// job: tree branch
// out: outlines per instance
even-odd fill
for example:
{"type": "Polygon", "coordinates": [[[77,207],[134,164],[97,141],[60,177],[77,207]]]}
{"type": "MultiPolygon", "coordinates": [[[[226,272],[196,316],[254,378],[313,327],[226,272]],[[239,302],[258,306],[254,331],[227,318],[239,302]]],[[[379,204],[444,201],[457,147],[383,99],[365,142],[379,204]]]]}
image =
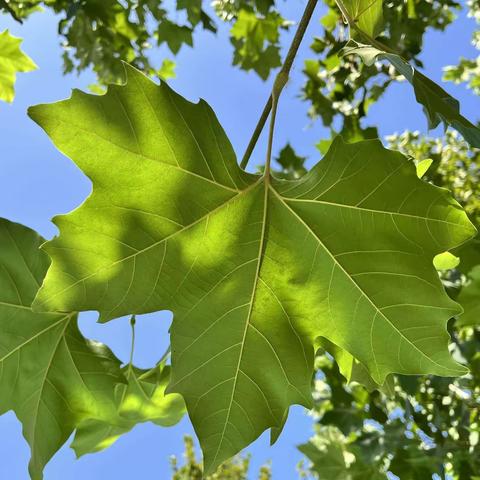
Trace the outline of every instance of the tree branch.
{"type": "MultiPolygon", "coordinates": [[[[307,28],[317,4],[317,0],[309,0],[290,47],[282,67],[278,75],[274,85],[273,90],[279,86],[278,78],[282,78],[281,83],[284,82],[280,90],[275,92],[277,102],[282,89],[288,80],[291,69],[301,43],[304,37],[307,28]]],[[[241,168],[245,169],[247,165],[272,109],[273,103],[274,90],[272,92],[265,106],[257,125],[240,164],[241,168]]]]}

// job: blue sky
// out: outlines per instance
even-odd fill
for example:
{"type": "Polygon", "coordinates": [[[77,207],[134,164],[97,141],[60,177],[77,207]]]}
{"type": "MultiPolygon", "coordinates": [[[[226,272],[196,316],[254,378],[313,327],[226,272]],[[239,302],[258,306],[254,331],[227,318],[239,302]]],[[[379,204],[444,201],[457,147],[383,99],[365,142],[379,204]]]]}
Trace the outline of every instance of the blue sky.
{"type": "MultiPolygon", "coordinates": [[[[0,16],[0,32],[9,27],[13,34],[25,38],[24,49],[41,68],[36,72],[18,75],[17,96],[12,106],[0,103],[0,216],[32,227],[49,239],[57,233],[50,220],[52,216],[70,211],[81,203],[90,193],[91,185],[73,163],[56,151],[46,136],[26,115],[27,106],[55,101],[68,97],[72,88],[85,88],[95,80],[91,73],[63,76],[57,27],[58,17],[45,13],[35,15],[22,26],[0,16]]],[[[195,36],[196,49],[183,48],[178,57],[177,78],[169,83],[181,94],[192,100],[202,97],[212,105],[239,155],[243,153],[271,87],[271,79],[264,83],[255,74],[242,72],[231,66],[232,51],[228,39],[228,29],[222,27],[218,35],[202,32],[195,36]]],[[[169,456],[183,453],[182,436],[193,431],[187,418],[169,430],[149,425],[141,425],[105,452],[85,457],[77,461],[67,444],[45,469],[45,480],[92,480],[140,478],[144,480],[169,478],[169,456]]],[[[322,34],[318,20],[324,7],[320,2],[292,72],[292,77],[281,100],[277,123],[275,150],[279,151],[289,140],[301,155],[309,157],[310,164],[320,159],[314,145],[329,132],[318,122],[312,124],[306,115],[309,106],[298,98],[303,79],[301,74],[303,61],[311,56],[308,46],[313,36],[322,34]]],[[[265,434],[247,450],[253,454],[251,479],[261,465],[271,459],[275,480],[294,479],[296,464],[301,458],[294,446],[307,440],[312,431],[311,421],[302,408],[294,406],[282,437],[272,449],[265,434]]],[[[370,110],[369,123],[378,125],[382,136],[408,128],[426,132],[426,121],[407,83],[399,83],[390,88],[386,96],[370,110]]],[[[475,23],[463,13],[460,19],[443,34],[437,33],[427,35],[425,51],[422,56],[427,74],[439,82],[443,65],[456,63],[459,56],[473,56],[477,53],[469,43],[475,23]]],[[[21,427],[12,413],[0,417],[0,478],[27,480],[28,448],[21,435],[21,427]]],[[[140,317],[137,326],[137,345],[135,360],[139,367],[152,367],[164,351],[168,342],[167,330],[171,321],[171,313],[161,312],[140,317]]],[[[115,320],[106,325],[96,325],[96,313],[86,313],[81,315],[81,328],[85,335],[106,342],[123,361],[129,360],[130,331],[127,319],[115,320]]],[[[480,120],[479,100],[463,87],[448,84],[446,89],[461,101],[463,113],[472,120],[480,120]]],[[[299,19],[305,4],[304,0],[291,0],[280,5],[287,19],[299,19]]],[[[263,163],[266,142],[262,139],[251,161],[252,165],[263,163]]],[[[168,52],[162,47],[151,52],[158,66],[168,52]]],[[[286,46],[291,38],[291,33],[285,33],[281,43],[286,46]]]]}

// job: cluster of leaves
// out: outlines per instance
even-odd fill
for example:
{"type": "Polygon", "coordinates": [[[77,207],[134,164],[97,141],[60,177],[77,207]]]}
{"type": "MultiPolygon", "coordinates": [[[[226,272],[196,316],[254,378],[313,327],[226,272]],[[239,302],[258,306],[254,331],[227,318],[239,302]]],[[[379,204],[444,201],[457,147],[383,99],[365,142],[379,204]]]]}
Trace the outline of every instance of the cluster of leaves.
{"type": "MultiPolygon", "coordinates": [[[[143,0],[125,2],[118,0],[33,0],[29,2],[12,0],[0,2],[0,12],[4,12],[21,22],[29,17],[32,13],[46,9],[53,11],[60,18],[58,30],[62,38],[64,73],[94,68],[100,84],[121,83],[124,79],[124,72],[121,61],[126,61],[150,76],[166,79],[175,76],[175,62],[165,57],[160,67],[152,62],[149,56],[150,47],[166,44],[174,56],[184,45],[193,46],[195,29],[201,28],[214,33],[218,30],[214,20],[207,12],[210,2],[178,0],[173,8],[167,1],[143,0]]],[[[272,69],[280,65],[279,29],[290,26],[273,7],[275,2],[266,0],[243,0],[239,1],[214,1],[214,10],[219,18],[232,24],[231,37],[234,48],[234,64],[245,70],[253,70],[266,80],[272,69]]]]}
{"type": "MultiPolygon", "coordinates": [[[[335,0],[328,0],[329,10],[321,21],[324,28],[323,35],[315,39],[311,47],[317,58],[306,61],[304,70],[307,80],[303,89],[303,96],[311,105],[310,116],[321,118],[325,126],[331,127],[333,136],[337,131],[350,141],[356,141],[367,138],[376,138],[378,134],[376,128],[363,126],[361,121],[367,114],[370,107],[379,100],[393,81],[399,79],[403,73],[381,62],[362,63],[357,56],[345,56],[342,50],[347,44],[348,34],[340,11],[335,0]]],[[[421,67],[422,63],[418,57],[422,50],[424,36],[428,30],[442,31],[455,19],[455,13],[462,7],[459,1],[392,0],[384,3],[381,24],[378,19],[370,26],[370,36],[379,38],[388,51],[392,50],[403,58],[417,67],[421,67]]],[[[365,8],[369,7],[369,2],[345,2],[346,5],[352,4],[351,13],[354,17],[359,5],[365,8]]],[[[320,149],[325,152],[329,142],[320,142],[320,149]]],[[[365,38],[357,35],[355,40],[365,42],[365,38]]],[[[378,1],[372,4],[382,5],[378,1]]],[[[371,11],[367,9],[365,16],[371,11]]]]}
{"type": "MultiPolygon", "coordinates": [[[[33,0],[28,2],[12,0],[0,3],[0,9],[22,22],[33,13],[48,8],[60,16],[59,31],[63,38],[65,72],[82,71],[92,66],[101,84],[123,82],[123,70],[120,60],[126,61],[151,76],[167,79],[175,76],[175,61],[165,58],[160,66],[153,65],[147,53],[152,46],[166,43],[173,54],[177,54],[183,45],[193,46],[194,29],[201,28],[213,32],[217,30],[214,20],[207,14],[208,2],[178,0],[176,10],[182,13],[183,22],[173,21],[173,11],[166,8],[162,3],[145,0],[124,3],[117,0],[105,2],[80,0],[74,3],[66,0],[33,0]]],[[[365,67],[353,59],[340,60],[338,52],[345,43],[341,17],[334,0],[328,0],[329,10],[322,20],[325,31],[324,37],[315,39],[312,48],[321,58],[307,61],[305,71],[308,79],[303,93],[312,104],[311,115],[320,115],[326,125],[331,126],[334,117],[342,116],[343,124],[339,129],[351,139],[376,138],[375,128],[361,129],[360,121],[371,105],[380,97],[396,75],[384,66],[365,67]]],[[[280,66],[280,29],[289,27],[290,23],[281,16],[273,0],[217,0],[212,3],[216,14],[223,21],[232,23],[231,40],[234,47],[233,63],[246,70],[253,70],[265,80],[273,69],[280,66]]],[[[454,18],[454,13],[461,7],[457,1],[435,2],[417,0],[390,2],[383,15],[386,23],[376,25],[372,33],[389,32],[385,39],[387,45],[392,45],[400,55],[420,66],[417,56],[420,52],[424,34],[428,28],[443,30],[454,18]]],[[[469,80],[473,89],[478,82],[475,60],[462,59],[458,66],[448,68],[445,78],[456,82],[469,80]]],[[[478,4],[473,0],[469,3],[472,16],[478,17],[478,4]]],[[[358,2],[352,13],[362,13],[358,8],[358,2]]],[[[368,8],[378,8],[378,1],[368,8]]]]}
{"type": "Polygon", "coordinates": [[[280,29],[289,27],[290,23],[284,19],[277,11],[271,9],[273,2],[269,1],[255,2],[256,8],[245,8],[238,11],[235,24],[231,30],[232,42],[235,51],[233,63],[248,71],[253,69],[262,79],[267,80],[271,70],[281,66],[280,47],[280,29]]]}
{"type": "Polygon", "coordinates": [[[299,447],[312,463],[305,475],[325,480],[341,478],[358,479],[370,478],[386,480],[388,471],[403,479],[422,480],[431,479],[434,474],[444,479],[448,475],[458,480],[470,480],[477,477],[480,472],[480,417],[479,390],[480,360],[479,356],[480,334],[470,329],[458,333],[457,347],[471,369],[471,374],[458,380],[436,377],[407,377],[397,376],[394,392],[386,396],[378,392],[369,392],[358,384],[346,384],[336,365],[326,356],[319,357],[318,365],[324,377],[317,381],[316,407],[314,416],[317,420],[316,433],[310,442],[299,447]]]}
{"type": "Polygon", "coordinates": [[[479,382],[480,368],[480,332],[470,328],[458,330],[456,334],[457,353],[463,357],[471,370],[469,375],[458,380],[438,377],[407,377],[397,376],[394,392],[386,397],[378,392],[368,393],[365,388],[357,384],[346,385],[345,380],[334,363],[326,356],[319,357],[318,365],[324,377],[317,381],[316,408],[314,416],[317,420],[316,435],[309,443],[299,448],[312,462],[309,473],[324,480],[339,478],[361,479],[366,478],[387,479],[386,473],[390,471],[402,479],[430,479],[435,474],[444,479],[446,474],[458,480],[471,480],[480,474],[480,446],[479,442],[480,426],[479,382]]]}
{"type": "MultiPolygon", "coordinates": [[[[202,2],[192,2],[178,1],[177,10],[186,10],[186,21],[184,25],[172,21],[162,1],[141,0],[133,2],[123,2],[116,0],[104,0],[100,1],[82,0],[74,2],[67,0],[38,0],[32,3],[14,0],[7,3],[8,10],[17,20],[24,20],[34,12],[45,8],[51,10],[60,17],[58,30],[63,39],[62,45],[64,49],[64,73],[76,70],[80,72],[92,66],[102,84],[123,81],[123,70],[121,60],[132,63],[149,75],[157,76],[159,72],[151,63],[147,53],[152,44],[160,45],[166,42],[172,53],[177,54],[183,44],[193,46],[193,31],[199,24],[212,31],[216,31],[213,21],[202,8],[202,2]]],[[[159,73],[165,72],[165,67],[159,73]]]]}
{"type": "MultiPolygon", "coordinates": [[[[185,436],[184,439],[185,450],[184,455],[185,463],[182,467],[178,465],[178,460],[174,455],[171,459],[171,464],[173,473],[172,480],[247,480],[248,478],[250,463],[250,456],[241,457],[237,457],[227,461],[219,467],[218,471],[204,478],[202,464],[197,460],[195,451],[194,440],[189,436],[185,436]]],[[[257,477],[258,480],[271,480],[271,471],[269,465],[265,465],[261,467],[257,477]]]]}

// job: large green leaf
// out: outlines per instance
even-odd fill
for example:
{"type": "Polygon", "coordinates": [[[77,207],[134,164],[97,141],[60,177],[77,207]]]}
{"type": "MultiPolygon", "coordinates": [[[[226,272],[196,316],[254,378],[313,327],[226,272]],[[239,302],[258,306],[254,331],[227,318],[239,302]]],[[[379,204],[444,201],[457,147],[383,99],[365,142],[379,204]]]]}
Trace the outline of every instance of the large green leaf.
{"type": "Polygon", "coordinates": [[[89,419],[84,421],[77,429],[75,439],[71,446],[79,457],[86,454],[100,451],[109,447],[122,435],[130,431],[136,424],[149,421],[161,426],[172,426],[179,422],[185,413],[185,407],[182,397],[177,394],[166,395],[165,391],[170,377],[170,367],[160,364],[150,370],[143,370],[129,366],[125,367],[125,375],[129,384],[118,384],[115,391],[118,409],[118,414],[109,419],[101,420],[89,419]]]}
{"type": "Polygon", "coordinates": [[[75,314],[33,313],[30,306],[49,265],[48,255],[38,249],[43,240],[30,229],[1,219],[0,225],[0,415],[12,409],[23,424],[23,433],[31,448],[32,455],[29,469],[32,479],[42,479],[42,469],[56,451],[62,446],[82,419],[91,417],[100,418],[115,411],[113,393],[116,384],[124,381],[118,361],[104,345],[84,339],[78,329],[75,314]]]}
{"type": "Polygon", "coordinates": [[[8,102],[12,102],[15,95],[14,86],[17,72],[29,72],[38,68],[31,59],[21,51],[20,47],[22,40],[11,35],[7,29],[0,34],[0,100],[8,102]]]}
{"type": "Polygon", "coordinates": [[[232,147],[207,103],[190,104],[164,84],[158,86],[130,67],[126,87],[112,86],[104,97],[75,92],[70,100],[31,108],[30,115],[49,134],[59,149],[74,160],[93,182],[93,194],[75,212],[54,218],[61,235],[44,246],[54,261],[34,306],[40,310],[99,310],[103,321],[129,313],[142,313],[165,309],[172,310],[172,376],[169,391],[182,394],[203,449],[207,473],[259,436],[266,428],[280,428],[291,403],[310,406],[315,339],[322,335],[351,354],[368,369],[376,383],[382,384],[389,373],[460,375],[466,372],[448,355],[446,321],[461,310],[445,293],[431,261],[435,255],[468,240],[476,232],[463,211],[447,192],[417,179],[414,164],[398,153],[386,151],[378,140],[347,144],[337,137],[326,157],[298,181],[285,181],[247,174],[238,167],[232,147]]]}
{"type": "Polygon", "coordinates": [[[384,59],[390,62],[399,74],[403,75],[412,85],[415,93],[416,99],[423,107],[429,123],[429,128],[436,128],[442,121],[446,126],[450,126],[460,132],[468,143],[475,147],[480,148],[480,129],[460,114],[460,103],[437,84],[417,70],[401,57],[397,55],[383,51],[371,46],[361,44],[351,40],[344,50],[344,55],[358,54],[367,65],[372,65],[375,61],[384,59]]]}

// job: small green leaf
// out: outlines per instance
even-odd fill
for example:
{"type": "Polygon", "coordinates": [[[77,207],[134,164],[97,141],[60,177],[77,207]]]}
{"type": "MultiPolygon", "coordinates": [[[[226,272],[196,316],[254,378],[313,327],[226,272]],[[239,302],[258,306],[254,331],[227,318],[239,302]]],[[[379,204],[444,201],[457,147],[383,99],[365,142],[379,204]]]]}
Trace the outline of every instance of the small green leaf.
{"type": "Polygon", "coordinates": [[[324,28],[328,31],[333,31],[336,27],[340,19],[339,14],[339,13],[336,9],[330,8],[329,8],[326,14],[321,18],[320,22],[324,28]]]}
{"type": "Polygon", "coordinates": [[[423,178],[423,177],[427,172],[433,163],[433,159],[426,159],[421,161],[416,165],[416,169],[418,178],[423,178]]]}
{"type": "Polygon", "coordinates": [[[0,415],[12,409],[23,425],[23,435],[31,447],[30,475],[33,480],[41,480],[44,466],[66,441],[82,419],[110,417],[115,411],[113,392],[117,384],[125,381],[120,369],[120,363],[107,347],[97,342],[86,340],[79,331],[75,314],[32,313],[30,305],[49,265],[48,256],[38,248],[45,241],[29,228],[0,219],[0,415]]]}
{"type": "Polygon", "coordinates": [[[264,16],[260,16],[251,11],[245,9],[241,9],[236,20],[234,25],[231,30],[232,42],[235,48],[234,57],[234,65],[240,65],[242,69],[256,71],[262,79],[268,78],[271,70],[281,65],[279,38],[279,29],[287,25],[284,20],[277,12],[269,12],[264,16]]]}
{"type": "Polygon", "coordinates": [[[173,54],[177,54],[183,45],[193,46],[193,32],[191,28],[187,26],[178,25],[165,18],[159,24],[156,34],[158,45],[166,43],[173,54]]]}
{"type": "Polygon", "coordinates": [[[165,80],[171,79],[176,77],[176,71],[175,73],[176,63],[172,60],[168,59],[164,59],[160,68],[157,73],[160,79],[165,80]]]}
{"type": "Polygon", "coordinates": [[[280,172],[276,172],[276,174],[279,178],[290,179],[295,179],[300,177],[306,173],[305,163],[306,159],[305,157],[301,157],[296,154],[289,142],[280,152],[279,156],[274,160],[281,166],[282,170],[280,172]]]}
{"type": "Polygon", "coordinates": [[[40,310],[99,310],[103,322],[120,316],[169,309],[175,314],[171,329],[172,376],[168,391],[182,394],[202,446],[207,474],[270,428],[280,428],[291,403],[310,407],[315,342],[321,335],[348,352],[366,367],[376,383],[382,384],[390,373],[461,375],[467,371],[449,355],[446,321],[461,310],[446,294],[431,261],[435,255],[459,245],[477,233],[464,212],[447,192],[417,178],[414,164],[398,152],[387,151],[377,139],[348,145],[338,136],[324,159],[299,180],[287,181],[247,173],[239,169],[232,146],[207,103],[191,104],[164,84],[159,86],[129,66],[126,87],[112,86],[104,97],[75,92],[70,100],[30,108],[30,116],[45,129],[60,150],[74,160],[93,182],[93,193],[79,209],[54,219],[61,234],[43,247],[54,260],[34,306],[40,310]]]}
{"type": "Polygon", "coordinates": [[[462,134],[466,141],[473,147],[480,148],[480,129],[460,114],[459,102],[451,96],[442,88],[434,82],[414,68],[400,56],[383,51],[371,46],[361,44],[351,40],[344,49],[344,55],[358,54],[367,65],[371,65],[377,60],[388,60],[398,72],[406,78],[413,86],[417,101],[422,104],[428,120],[429,128],[433,129],[443,122],[446,126],[450,126],[462,134]]]}
{"type": "Polygon", "coordinates": [[[298,156],[293,149],[289,142],[281,151],[279,155],[276,159],[276,162],[285,170],[291,170],[296,171],[305,170],[304,166],[306,158],[298,156]]]}
{"type": "Polygon", "coordinates": [[[15,95],[14,86],[17,72],[27,72],[35,70],[38,68],[32,59],[31,59],[21,51],[20,46],[23,40],[10,35],[9,30],[0,33],[0,100],[11,103],[15,95]]]}
{"type": "Polygon", "coordinates": [[[456,268],[460,263],[460,258],[456,256],[449,252],[444,252],[435,256],[433,261],[435,268],[439,271],[448,270],[456,268]]]}
{"type": "Polygon", "coordinates": [[[177,0],[177,10],[185,10],[187,13],[188,19],[191,24],[194,25],[198,24],[201,20],[202,8],[202,0],[177,0]]]}
{"type": "MultiPolygon", "coordinates": [[[[358,27],[365,33],[371,37],[376,38],[382,31],[384,26],[383,17],[383,0],[344,0],[343,2],[349,14],[358,27]]],[[[354,38],[356,33],[352,28],[352,34],[354,38]]]]}
{"type": "Polygon", "coordinates": [[[174,425],[180,421],[185,412],[185,405],[180,395],[174,394],[166,395],[165,391],[170,377],[170,367],[160,364],[150,370],[142,370],[129,366],[125,367],[124,372],[129,384],[118,384],[115,391],[118,409],[118,414],[109,419],[100,420],[90,419],[83,422],[79,425],[74,441],[71,446],[75,450],[77,457],[103,450],[109,447],[122,435],[128,432],[139,423],[150,421],[160,426],[168,427],[174,425]]]}
{"type": "Polygon", "coordinates": [[[177,0],[177,10],[185,10],[189,21],[194,28],[198,23],[202,23],[203,28],[214,33],[217,33],[217,28],[211,17],[202,9],[202,0],[177,0]]]}

